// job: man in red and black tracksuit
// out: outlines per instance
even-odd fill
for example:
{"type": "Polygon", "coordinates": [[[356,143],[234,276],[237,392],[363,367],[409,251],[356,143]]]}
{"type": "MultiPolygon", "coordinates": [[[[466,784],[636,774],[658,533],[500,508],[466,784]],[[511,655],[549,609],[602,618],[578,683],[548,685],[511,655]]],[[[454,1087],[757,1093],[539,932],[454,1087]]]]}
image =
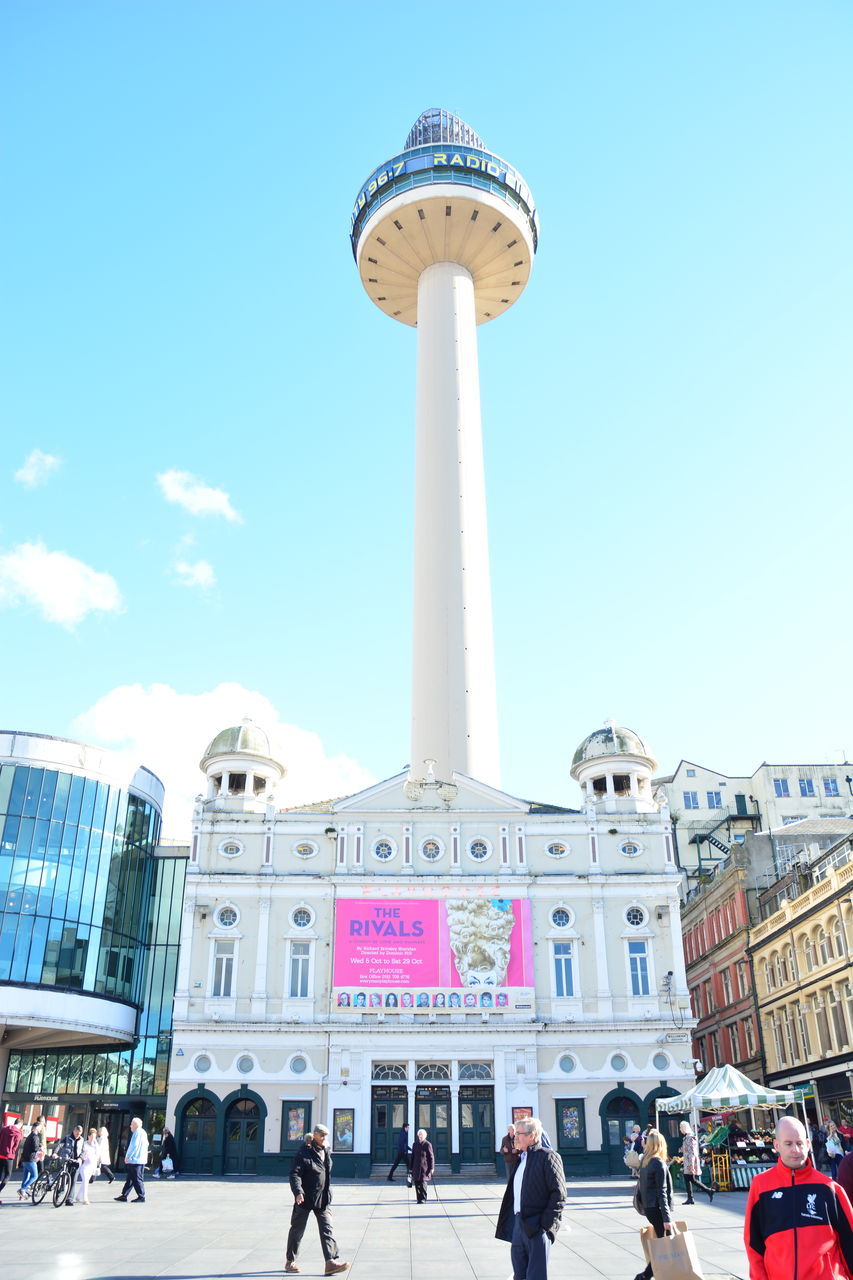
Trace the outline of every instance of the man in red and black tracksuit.
{"type": "Polygon", "coordinates": [[[797,1120],[786,1116],[777,1125],[774,1146],[780,1158],[776,1167],[755,1177],[751,1184],[746,1210],[744,1239],[749,1262],[750,1280],[853,1280],[853,1209],[844,1190],[830,1178],[815,1169],[809,1157],[810,1142],[804,1126],[797,1120]]]}

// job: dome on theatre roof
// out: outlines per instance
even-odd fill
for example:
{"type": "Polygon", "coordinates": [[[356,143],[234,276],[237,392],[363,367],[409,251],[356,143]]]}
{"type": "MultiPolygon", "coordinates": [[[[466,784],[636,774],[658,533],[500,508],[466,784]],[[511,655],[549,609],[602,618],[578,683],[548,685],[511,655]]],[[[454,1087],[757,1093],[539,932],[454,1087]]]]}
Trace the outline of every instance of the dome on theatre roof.
{"type": "Polygon", "coordinates": [[[603,727],[590,734],[581,742],[574,755],[572,763],[573,767],[600,757],[624,755],[639,756],[653,761],[652,752],[639,735],[629,728],[617,726],[613,721],[608,721],[603,727]]]}
{"type": "Polygon", "coordinates": [[[270,759],[270,744],[267,734],[257,725],[246,717],[239,725],[224,729],[215,736],[204,752],[204,759],[221,755],[244,754],[256,755],[270,759]]]}

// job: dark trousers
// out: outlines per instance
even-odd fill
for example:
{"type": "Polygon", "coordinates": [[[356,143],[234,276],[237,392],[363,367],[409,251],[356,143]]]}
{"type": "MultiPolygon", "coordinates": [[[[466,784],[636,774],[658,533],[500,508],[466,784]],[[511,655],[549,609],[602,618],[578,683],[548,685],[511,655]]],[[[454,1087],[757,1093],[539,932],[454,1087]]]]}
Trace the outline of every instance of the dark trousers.
{"type": "Polygon", "coordinates": [[[0,1160],[0,1192],[4,1188],[11,1174],[13,1163],[12,1158],[4,1158],[0,1160]]]}
{"type": "Polygon", "coordinates": [[[711,1189],[702,1182],[700,1177],[692,1175],[684,1174],[684,1180],[689,1202],[693,1202],[694,1198],[693,1192],[695,1188],[708,1194],[710,1200],[712,1197],[711,1189]]]}
{"type": "Polygon", "coordinates": [[[338,1247],[332,1233],[331,1217],[328,1209],[313,1208],[303,1201],[303,1204],[294,1204],[286,1249],[286,1262],[295,1261],[308,1220],[312,1213],[315,1215],[320,1235],[321,1248],[326,1262],[334,1260],[338,1257],[338,1247]]]}
{"type": "Polygon", "coordinates": [[[539,1231],[532,1237],[527,1236],[522,1224],[520,1215],[515,1215],[511,1245],[511,1259],[513,1270],[513,1280],[547,1280],[547,1266],[551,1245],[551,1241],[544,1231],[539,1231]]]}
{"type": "Polygon", "coordinates": [[[144,1165],[138,1164],[126,1164],[126,1180],[122,1189],[121,1195],[126,1198],[130,1190],[133,1189],[137,1197],[144,1201],[145,1199],[145,1191],[143,1177],[144,1165]]]}
{"type": "Polygon", "coordinates": [[[416,1198],[418,1203],[425,1202],[428,1198],[427,1181],[422,1179],[423,1180],[416,1180],[413,1185],[416,1191],[416,1198]]]}
{"type": "Polygon", "coordinates": [[[409,1167],[409,1157],[408,1153],[399,1150],[388,1174],[388,1180],[392,1179],[396,1169],[401,1162],[404,1162],[408,1173],[409,1167]]]}
{"type": "Polygon", "coordinates": [[[105,1164],[100,1164],[100,1173],[107,1175],[110,1185],[115,1179],[115,1175],[111,1165],[105,1164]]]}
{"type": "MultiPolygon", "coordinates": [[[[650,1209],[644,1211],[647,1219],[654,1228],[656,1237],[661,1238],[665,1235],[663,1215],[659,1209],[650,1209]]],[[[650,1280],[653,1274],[651,1262],[648,1262],[642,1274],[645,1280],[650,1280]]]]}

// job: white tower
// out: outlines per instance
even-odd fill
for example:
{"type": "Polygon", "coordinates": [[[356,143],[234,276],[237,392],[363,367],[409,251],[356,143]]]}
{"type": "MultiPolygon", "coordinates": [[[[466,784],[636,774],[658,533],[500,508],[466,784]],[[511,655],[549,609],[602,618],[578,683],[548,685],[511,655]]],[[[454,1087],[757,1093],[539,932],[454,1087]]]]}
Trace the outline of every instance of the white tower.
{"type": "Polygon", "coordinates": [[[531,194],[517,171],[491,152],[464,122],[447,112],[429,109],[416,122],[401,153],[374,170],[361,189],[352,216],[352,249],[367,293],[383,312],[418,329],[411,777],[450,780],[454,769],[499,786],[499,751],[476,327],[508,310],[527,284],[537,243],[537,222],[531,194]]]}

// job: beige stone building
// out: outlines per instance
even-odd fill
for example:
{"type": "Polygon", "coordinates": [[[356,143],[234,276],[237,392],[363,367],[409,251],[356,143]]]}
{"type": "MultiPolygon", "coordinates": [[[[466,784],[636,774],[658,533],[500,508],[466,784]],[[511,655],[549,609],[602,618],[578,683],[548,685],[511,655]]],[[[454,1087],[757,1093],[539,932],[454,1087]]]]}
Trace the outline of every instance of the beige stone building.
{"type": "Polygon", "coordinates": [[[308,1125],[321,1120],[331,1128],[338,1172],[360,1176],[389,1162],[402,1120],[428,1129],[441,1166],[454,1169],[494,1167],[496,1149],[513,1115],[538,1113],[573,1173],[622,1170],[622,1137],[634,1121],[648,1122],[657,1096],[682,1090],[694,1080],[689,1002],[682,956],[678,872],[674,861],[669,811],[652,796],[653,758],[635,733],[610,725],[584,739],[571,769],[583,792],[582,808],[572,809],[519,799],[457,773],[449,783],[399,775],[354,796],[293,811],[276,809],[272,791],[284,771],[259,728],[247,723],[219,734],[203,757],[208,793],[195,810],[176,999],[168,1106],[187,1171],[245,1173],[283,1169],[308,1125]]]}

